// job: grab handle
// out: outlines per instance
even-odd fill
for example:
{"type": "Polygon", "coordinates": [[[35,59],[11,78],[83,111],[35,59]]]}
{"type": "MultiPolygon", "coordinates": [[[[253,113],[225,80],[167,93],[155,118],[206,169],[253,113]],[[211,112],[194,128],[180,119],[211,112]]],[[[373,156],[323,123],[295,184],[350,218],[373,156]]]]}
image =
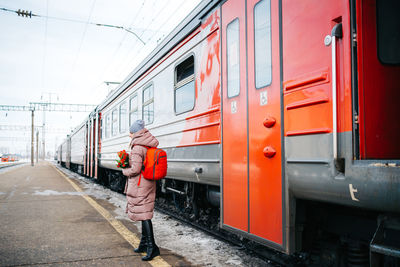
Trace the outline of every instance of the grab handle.
{"type": "Polygon", "coordinates": [[[337,55],[336,54],[336,40],[342,38],[343,35],[342,30],[342,23],[337,23],[332,29],[330,38],[325,37],[325,45],[329,45],[331,42],[332,66],[332,104],[333,124],[332,128],[333,136],[333,157],[336,163],[338,156],[337,131],[337,78],[336,59],[337,55]]]}

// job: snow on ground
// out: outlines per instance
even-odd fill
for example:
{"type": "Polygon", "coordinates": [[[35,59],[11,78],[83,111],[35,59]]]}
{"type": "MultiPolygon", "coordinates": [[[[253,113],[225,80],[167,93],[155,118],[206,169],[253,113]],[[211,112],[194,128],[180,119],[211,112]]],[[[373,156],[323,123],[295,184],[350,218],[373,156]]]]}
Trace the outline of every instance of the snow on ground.
{"type": "MultiPolygon", "coordinates": [[[[155,233],[155,238],[158,245],[175,253],[184,257],[194,265],[203,266],[249,266],[256,267],[273,266],[267,262],[247,254],[239,248],[216,239],[205,233],[180,222],[169,216],[156,211],[152,220],[155,233]]],[[[61,168],[63,172],[73,179],[77,179],[84,185],[85,193],[99,199],[107,200],[115,206],[116,219],[131,221],[125,214],[126,200],[125,196],[95,183],[88,179],[66,169],[61,168]]],[[[57,194],[57,192],[41,192],[37,191],[37,194],[57,194]]],[[[131,222],[139,229],[141,229],[140,222],[131,222]]]]}

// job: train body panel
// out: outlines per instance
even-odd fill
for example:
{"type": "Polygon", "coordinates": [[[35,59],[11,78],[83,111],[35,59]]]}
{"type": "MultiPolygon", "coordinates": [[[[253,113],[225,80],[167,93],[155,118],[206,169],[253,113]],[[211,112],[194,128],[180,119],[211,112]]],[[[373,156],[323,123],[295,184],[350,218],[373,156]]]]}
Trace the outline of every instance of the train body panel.
{"type": "Polygon", "coordinates": [[[86,142],[85,138],[86,134],[86,129],[85,125],[82,125],[81,127],[72,134],[71,135],[71,163],[83,166],[85,162],[85,154],[86,150],[85,147],[86,142]]]}
{"type": "Polygon", "coordinates": [[[60,148],[61,146],[60,152],[61,150],[60,161],[63,162],[65,164],[67,157],[67,140],[66,140],[61,144],[60,148]]]}
{"type": "MultiPolygon", "coordinates": [[[[353,47],[357,45],[362,48],[364,43],[360,41],[352,44],[352,28],[348,1],[333,1],[329,4],[315,7],[313,1],[302,1],[288,4],[283,10],[283,61],[284,79],[283,93],[284,97],[286,169],[290,189],[296,197],[329,202],[364,208],[400,212],[400,205],[394,204],[400,202],[400,196],[392,183],[394,177],[400,177],[400,169],[394,166],[399,163],[399,158],[394,156],[392,160],[376,160],[368,162],[357,160],[357,132],[352,132],[353,117],[352,112],[352,77],[351,64],[353,47]],[[342,27],[343,36],[336,40],[336,53],[334,54],[330,46],[324,45],[323,37],[330,34],[333,28],[340,23],[342,27]],[[320,23],[308,31],[298,34],[311,19],[320,23]],[[337,117],[337,137],[334,136],[333,118],[337,117]],[[334,93],[337,98],[337,111],[332,106],[334,93]],[[301,16],[305,10],[310,10],[307,16],[301,16]],[[333,78],[332,69],[336,69],[336,74],[333,78]],[[294,42],[296,42],[296,49],[291,49],[294,42]],[[336,64],[331,65],[334,57],[336,64]]],[[[384,151],[393,156],[393,147],[398,147],[397,140],[388,145],[382,142],[382,155],[384,151]]],[[[400,127],[397,122],[390,126],[379,130],[388,136],[392,135],[394,127],[400,127]]],[[[372,9],[375,1],[363,2],[364,9],[372,9]]],[[[392,108],[389,104],[386,111],[379,107],[379,113],[387,112],[392,108]]],[[[358,28],[366,27],[366,22],[359,21],[358,28]]],[[[391,83],[397,79],[391,77],[388,90],[392,90],[391,83]]],[[[385,88],[383,84],[373,84],[377,88],[385,88]]],[[[377,50],[373,48],[369,53],[377,55],[377,50]]],[[[395,94],[390,94],[395,100],[400,98],[395,94]]],[[[392,73],[397,67],[393,66],[388,72],[392,73]]],[[[360,121],[360,129],[364,127],[360,121]]],[[[369,98],[364,101],[373,101],[369,98]]],[[[361,158],[366,157],[361,153],[361,158]]]]}
{"type": "Polygon", "coordinates": [[[148,72],[145,77],[125,91],[123,95],[101,110],[102,118],[102,141],[100,157],[100,167],[118,170],[115,163],[118,151],[127,150],[129,141],[128,134],[129,124],[142,117],[146,120],[146,127],[160,142],[159,146],[168,152],[169,167],[167,176],[176,179],[200,182],[217,185],[219,184],[219,158],[217,153],[220,141],[220,118],[219,113],[220,99],[219,92],[220,88],[219,69],[219,12],[215,11],[205,20],[205,24],[182,41],[178,51],[173,50],[162,59],[155,70],[148,72]],[[180,74],[181,65],[189,73],[180,74]],[[195,173],[195,168],[202,168],[202,173],[195,173]],[[180,103],[184,97],[189,98],[187,102],[180,103]],[[189,75],[181,80],[180,75],[189,75]],[[146,110],[149,105],[152,110],[146,110]],[[178,108],[179,103],[182,107],[178,108]]]}
{"type": "MultiPolygon", "coordinates": [[[[168,186],[163,182],[161,191],[184,195],[193,187],[201,187],[212,206],[220,206],[221,227],[288,254],[301,249],[304,237],[300,236],[304,225],[313,225],[318,219],[312,212],[321,212],[327,216],[326,222],[339,219],[347,230],[335,232],[343,239],[353,236],[349,214],[354,213],[359,220],[366,222],[373,218],[375,225],[380,223],[379,218],[390,212],[398,218],[400,210],[400,174],[399,139],[396,134],[400,126],[395,111],[400,99],[398,87],[400,74],[398,64],[386,64],[387,55],[380,61],[379,47],[371,42],[379,42],[383,13],[393,16],[382,0],[318,1],[216,0],[202,2],[96,109],[89,117],[82,128],[78,128],[59,148],[59,160],[63,165],[84,163],[84,174],[90,177],[108,177],[110,188],[117,176],[122,182],[114,188],[122,187],[125,181],[116,165],[117,152],[128,148],[128,126],[137,119],[144,119],[149,130],[159,141],[168,154],[168,186]]],[[[197,196],[193,190],[188,198],[197,196]]],[[[319,222],[320,229],[327,225],[319,222]]],[[[388,6],[397,4],[394,0],[388,6]]]]}

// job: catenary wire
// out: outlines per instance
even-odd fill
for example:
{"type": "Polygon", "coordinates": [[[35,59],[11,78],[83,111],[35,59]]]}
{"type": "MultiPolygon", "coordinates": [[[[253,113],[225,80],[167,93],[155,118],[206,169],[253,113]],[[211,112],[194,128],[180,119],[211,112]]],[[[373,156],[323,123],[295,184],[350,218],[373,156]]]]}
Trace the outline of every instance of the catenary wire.
{"type": "Polygon", "coordinates": [[[95,5],[97,0],[93,0],[89,15],[84,31],[81,38],[79,48],[73,63],[71,71],[69,76],[64,84],[64,90],[67,88],[72,78],[75,67],[81,52],[82,45],[84,41],[89,23],[90,20],[93,13],[94,7],[95,5]]]}
{"type": "Polygon", "coordinates": [[[42,72],[42,89],[46,88],[45,87],[45,81],[46,65],[47,47],[47,40],[48,22],[48,17],[47,19],[49,4],[49,0],[47,0],[46,3],[46,17],[45,24],[44,41],[44,50],[43,55],[42,72]]]}
{"type": "MultiPolygon", "coordinates": [[[[171,14],[164,22],[159,25],[161,25],[154,33],[151,37],[147,39],[147,43],[148,43],[156,36],[160,29],[168,23],[170,19],[176,16],[177,9],[178,11],[182,6],[182,4],[186,1],[184,0],[182,1],[181,1],[177,8],[174,11],[174,12],[169,13],[171,14]]],[[[119,76],[121,76],[132,60],[131,59],[131,58],[135,58],[145,47],[141,47],[141,48],[137,50],[133,49],[134,47],[129,51],[136,51],[136,53],[131,57],[130,57],[128,62],[127,62],[119,73],[119,76]]],[[[166,5],[157,13],[160,14],[162,10],[163,12],[166,5]]],[[[148,26],[152,26],[151,25],[155,20],[153,19],[152,23],[148,26]]],[[[143,35],[142,33],[141,38],[143,35]]]]}
{"type": "MultiPolygon", "coordinates": [[[[92,22],[85,21],[74,19],[65,18],[50,16],[46,15],[46,16],[30,12],[29,15],[31,17],[37,17],[44,18],[61,21],[77,23],[86,24],[103,27],[109,27],[123,30],[132,34],[142,42],[144,43],[145,42],[141,39],[139,37],[133,30],[137,30],[135,29],[130,28],[132,27],[127,28],[123,26],[109,24],[92,22]]],[[[17,13],[17,15],[20,10],[14,10],[9,8],[1,7],[0,6],[0,10],[8,12],[17,13]]]]}
{"type": "MultiPolygon", "coordinates": [[[[118,76],[123,76],[124,73],[125,75],[126,70],[131,62],[132,62],[132,58],[134,58],[143,50],[144,46],[142,46],[139,50],[133,49],[136,48],[136,44],[130,48],[126,57],[127,59],[122,65],[121,63],[122,69],[121,66],[118,70],[118,76]],[[138,51],[131,57],[130,58],[131,53],[132,50],[133,52],[138,51]]],[[[167,2],[158,12],[156,16],[154,16],[150,24],[147,26],[149,27],[156,21],[154,18],[159,16],[158,15],[163,11],[165,11],[166,6],[170,4],[167,2]]],[[[186,0],[183,0],[178,6],[178,7],[175,11],[171,13],[175,15],[177,10],[182,7],[181,6],[181,4],[186,0]]],[[[147,43],[159,32],[155,31],[153,35],[147,40],[147,43]]],[[[144,32],[141,32],[143,33],[139,36],[142,38],[144,34],[144,32]]],[[[161,24],[161,25],[165,25],[165,22],[161,24]]]]}
{"type": "MultiPolygon", "coordinates": [[[[125,32],[121,40],[120,41],[118,46],[114,51],[107,61],[107,64],[105,64],[105,67],[99,76],[98,80],[100,80],[110,68],[114,62],[119,51],[127,36],[128,32],[125,31],[125,32]]],[[[143,0],[140,6],[141,7],[137,9],[137,11],[133,17],[130,24],[129,23],[129,28],[132,28],[136,21],[138,16],[142,10],[144,5],[145,5],[145,0],[143,0]]],[[[101,81],[97,86],[93,88],[93,90],[99,87],[104,84],[104,81],[101,81]]],[[[138,40],[135,40],[135,44],[136,42],[138,40]]]]}

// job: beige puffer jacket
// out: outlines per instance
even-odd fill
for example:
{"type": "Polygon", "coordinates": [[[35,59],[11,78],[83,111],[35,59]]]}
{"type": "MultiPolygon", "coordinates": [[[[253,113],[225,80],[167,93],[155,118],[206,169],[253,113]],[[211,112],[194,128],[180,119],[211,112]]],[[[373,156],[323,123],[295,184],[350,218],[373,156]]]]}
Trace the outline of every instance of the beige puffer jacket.
{"type": "Polygon", "coordinates": [[[126,211],[130,219],[134,221],[140,221],[152,219],[153,215],[156,189],[156,182],[154,181],[148,180],[141,177],[140,181],[140,185],[138,185],[140,172],[146,155],[147,149],[146,147],[157,147],[159,143],[157,139],[146,129],[143,129],[135,133],[130,144],[131,151],[129,157],[129,168],[123,170],[123,174],[128,177],[125,189],[127,200],[127,206],[126,211]]]}

